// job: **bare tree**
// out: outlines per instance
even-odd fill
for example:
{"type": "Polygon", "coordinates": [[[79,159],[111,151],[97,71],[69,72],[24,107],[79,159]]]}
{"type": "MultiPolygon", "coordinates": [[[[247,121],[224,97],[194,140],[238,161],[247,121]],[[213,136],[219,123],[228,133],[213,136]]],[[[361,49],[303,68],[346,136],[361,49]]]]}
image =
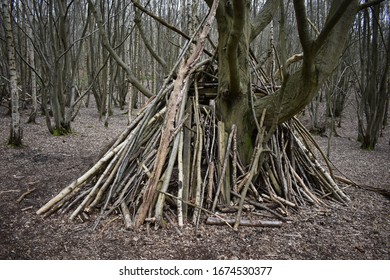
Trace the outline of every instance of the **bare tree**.
{"type": "Polygon", "coordinates": [[[389,31],[381,29],[381,23],[386,21],[385,16],[381,11],[381,5],[376,5],[370,10],[364,10],[362,21],[358,23],[360,28],[362,37],[360,47],[360,78],[358,82],[360,94],[361,94],[358,113],[359,121],[359,134],[358,139],[361,143],[362,148],[371,150],[375,148],[384,120],[387,105],[388,95],[388,77],[390,60],[389,59],[390,38],[389,31]]]}
{"type": "Polygon", "coordinates": [[[17,81],[17,75],[16,62],[14,40],[11,18],[10,13],[10,8],[8,0],[2,0],[2,10],[4,22],[4,27],[6,34],[6,43],[8,51],[8,61],[9,79],[11,98],[11,122],[9,144],[17,147],[22,145],[22,129],[20,124],[19,101],[19,91],[17,81]]]}
{"type": "Polygon", "coordinates": [[[27,42],[27,48],[28,62],[32,69],[29,69],[31,74],[31,93],[32,107],[30,115],[28,121],[28,123],[35,123],[36,121],[36,117],[38,110],[37,89],[36,72],[35,74],[36,69],[35,60],[35,53],[33,44],[32,39],[33,41],[33,30],[31,26],[33,23],[34,18],[30,10],[25,7],[26,15],[24,16],[28,19],[27,22],[26,28],[27,42]]]}

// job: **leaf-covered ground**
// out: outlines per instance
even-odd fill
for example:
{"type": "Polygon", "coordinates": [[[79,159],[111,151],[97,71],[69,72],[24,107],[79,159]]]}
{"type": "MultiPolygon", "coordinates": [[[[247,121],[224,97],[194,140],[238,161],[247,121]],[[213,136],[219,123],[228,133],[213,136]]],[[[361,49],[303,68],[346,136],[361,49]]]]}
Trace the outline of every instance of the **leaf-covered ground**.
{"type": "MultiPolygon", "coordinates": [[[[225,226],[210,226],[201,224],[197,232],[188,224],[180,235],[170,226],[157,231],[145,227],[138,231],[129,231],[125,230],[120,219],[113,215],[103,222],[96,230],[92,229],[93,221],[69,221],[67,216],[53,215],[45,219],[35,214],[36,210],[89,167],[98,156],[100,150],[126,126],[126,115],[116,110],[110,120],[108,129],[100,122],[95,108],[83,108],[73,125],[74,134],[62,137],[52,137],[46,129],[44,119],[40,116],[36,125],[23,123],[25,148],[13,149],[6,146],[9,129],[10,118],[4,115],[4,108],[0,110],[0,259],[390,259],[390,200],[379,194],[365,189],[350,187],[345,190],[352,200],[348,206],[333,204],[331,208],[317,209],[308,206],[290,214],[292,221],[284,224],[281,228],[241,228],[237,233],[225,226]],[[18,203],[18,198],[27,191],[35,189],[18,203]]],[[[356,140],[356,121],[353,112],[343,118],[342,127],[337,130],[341,136],[330,140],[331,152],[330,157],[335,166],[349,178],[359,183],[383,188],[390,189],[390,128],[386,129],[380,140],[376,151],[361,151],[356,140]]],[[[316,137],[322,147],[327,148],[329,137],[316,137]]],[[[22,114],[24,123],[27,118],[26,112],[22,114]]]]}

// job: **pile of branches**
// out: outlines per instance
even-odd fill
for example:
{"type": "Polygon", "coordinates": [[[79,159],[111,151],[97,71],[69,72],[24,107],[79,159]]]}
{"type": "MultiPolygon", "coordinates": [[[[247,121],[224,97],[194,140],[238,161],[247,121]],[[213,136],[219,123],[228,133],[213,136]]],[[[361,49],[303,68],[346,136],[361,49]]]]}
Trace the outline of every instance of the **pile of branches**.
{"type": "Polygon", "coordinates": [[[85,218],[98,210],[97,223],[113,212],[121,214],[126,228],[137,228],[146,222],[160,226],[167,222],[179,227],[189,220],[196,224],[204,220],[211,224],[225,223],[237,229],[239,225],[266,226],[279,226],[285,221],[290,209],[309,204],[320,206],[326,206],[325,197],[330,197],[342,203],[348,202],[348,198],[336,184],[330,169],[326,171],[315,157],[316,144],[306,129],[295,118],[281,125],[271,134],[265,131],[261,120],[253,155],[249,166],[244,166],[240,159],[237,147],[237,130],[235,125],[226,129],[223,122],[217,120],[214,100],[207,105],[200,104],[195,72],[202,68],[206,62],[198,62],[210,27],[209,20],[213,13],[212,8],[196,47],[189,58],[183,59],[177,77],[173,83],[166,81],[158,94],[148,102],[102,157],[85,173],[65,188],[41,208],[36,213],[47,216],[55,212],[64,213],[71,212],[70,219],[85,218]],[[266,213],[274,219],[253,221],[242,219],[242,211],[248,208],[257,213],[266,213]],[[191,85],[195,91],[193,96],[188,95],[191,85]],[[234,216],[225,215],[226,212],[235,212],[234,216]]]}
{"type": "Polygon", "coordinates": [[[250,205],[260,212],[267,211],[278,220],[284,221],[290,209],[309,204],[320,206],[327,205],[323,198],[328,196],[342,203],[348,202],[348,198],[335,183],[330,169],[325,170],[315,156],[319,150],[310,134],[297,119],[280,125],[267,143],[263,143],[265,131],[259,132],[257,143],[250,166],[245,166],[241,163],[237,147],[237,135],[235,125],[231,129],[230,135],[226,135],[224,124],[217,121],[214,106],[199,105],[197,95],[182,99],[174,128],[168,135],[164,135],[169,118],[165,98],[157,97],[146,106],[94,166],[64,189],[38,211],[38,214],[50,215],[55,212],[65,213],[71,211],[70,219],[85,217],[96,209],[100,210],[99,220],[117,210],[121,212],[126,228],[136,227],[146,221],[161,225],[163,218],[180,226],[191,217],[193,222],[198,224],[203,213],[210,217],[207,221],[211,223],[225,223],[232,224],[231,220],[222,217],[216,213],[236,211],[238,226],[242,221],[240,217],[243,206],[250,205]],[[144,217],[141,211],[146,211],[144,217]]]}

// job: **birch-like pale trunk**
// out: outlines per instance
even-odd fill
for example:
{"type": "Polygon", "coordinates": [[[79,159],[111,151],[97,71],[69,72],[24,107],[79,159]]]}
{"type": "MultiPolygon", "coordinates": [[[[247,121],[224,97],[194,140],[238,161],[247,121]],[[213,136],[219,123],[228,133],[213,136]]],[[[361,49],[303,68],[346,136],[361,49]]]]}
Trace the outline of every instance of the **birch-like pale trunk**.
{"type": "Polygon", "coordinates": [[[15,49],[11,18],[8,7],[9,4],[7,0],[2,0],[2,7],[4,22],[3,20],[4,27],[6,34],[6,42],[8,53],[8,58],[9,78],[10,82],[11,102],[11,118],[10,137],[8,143],[14,146],[22,146],[22,129],[20,125],[19,100],[19,95],[17,83],[17,73],[16,66],[15,49]]]}
{"type": "MultiPolygon", "coordinates": [[[[28,123],[35,123],[36,121],[36,116],[38,108],[37,95],[37,89],[36,76],[35,71],[31,69],[31,91],[32,107],[30,115],[28,121],[28,123]]],[[[27,30],[27,49],[28,61],[32,69],[35,69],[35,57],[33,45],[32,40],[33,36],[33,32],[31,26],[31,25],[33,21],[33,17],[31,13],[29,13],[28,18],[29,16],[29,20],[27,26],[26,24],[27,30]]]]}

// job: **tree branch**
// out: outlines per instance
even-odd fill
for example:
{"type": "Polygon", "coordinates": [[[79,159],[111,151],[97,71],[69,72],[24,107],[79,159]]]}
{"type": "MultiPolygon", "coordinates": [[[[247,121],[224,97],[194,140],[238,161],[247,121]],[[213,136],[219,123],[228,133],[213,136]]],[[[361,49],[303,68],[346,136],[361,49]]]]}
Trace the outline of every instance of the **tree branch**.
{"type": "Polygon", "coordinates": [[[307,20],[306,10],[304,0],[294,0],[293,3],[294,3],[294,7],[296,18],[299,37],[303,50],[306,59],[307,57],[311,55],[311,51],[312,41],[309,30],[309,26],[307,20]]]}
{"type": "Polygon", "coordinates": [[[152,56],[163,68],[165,72],[169,72],[168,65],[166,61],[160,56],[158,54],[153,48],[147,39],[145,34],[145,30],[143,28],[141,21],[141,17],[137,8],[135,12],[135,17],[134,21],[139,31],[139,33],[146,47],[149,51],[152,56]]]}
{"type": "Polygon", "coordinates": [[[118,64],[121,67],[126,71],[127,77],[130,83],[134,86],[143,94],[147,97],[151,97],[155,95],[154,94],[141,84],[141,83],[133,74],[130,68],[129,67],[121,58],[113,48],[110,43],[104,29],[102,18],[100,11],[97,10],[92,0],[88,0],[88,2],[90,6],[98,26],[100,35],[102,39],[102,44],[103,46],[110,54],[115,60],[118,64]]]}
{"type": "Polygon", "coordinates": [[[285,66],[283,64],[282,67],[279,69],[278,69],[274,75],[276,77],[281,78],[282,72],[281,74],[281,70],[285,70],[283,69],[286,68],[287,71],[287,69],[290,65],[294,63],[302,60],[303,58],[303,53],[298,53],[300,54],[295,54],[289,58],[285,61],[285,66]]]}
{"type": "Polygon", "coordinates": [[[330,33],[334,27],[339,21],[344,14],[348,7],[354,0],[345,0],[342,2],[334,1],[332,7],[323,29],[318,36],[314,43],[314,47],[313,51],[316,52],[319,50],[324,43],[330,33]],[[335,9],[335,5],[339,5],[333,13],[332,12],[333,9],[335,9]]]}
{"type": "Polygon", "coordinates": [[[259,14],[259,15],[256,16],[256,21],[252,27],[251,33],[250,36],[250,41],[254,40],[264,29],[271,21],[273,18],[275,13],[279,6],[279,1],[275,0],[268,0],[264,5],[262,9],[259,14]]]}
{"type": "MultiPolygon", "coordinates": [[[[177,33],[186,39],[189,40],[192,38],[179,29],[163,20],[146,9],[135,0],[131,0],[135,7],[137,8],[144,13],[151,17],[164,26],[173,31],[177,33]]],[[[213,56],[213,54],[206,50],[203,50],[207,55],[212,56],[213,56]]],[[[194,44],[198,43],[194,40],[191,42],[194,44]]]]}
{"type": "MultiPolygon", "coordinates": [[[[359,0],[353,0],[335,26],[330,30],[329,34],[320,49],[315,53],[311,50],[309,60],[304,52],[304,63],[300,69],[291,74],[284,89],[286,93],[283,97],[282,104],[277,103],[283,91],[279,91],[274,94],[257,99],[254,103],[254,106],[258,119],[265,108],[267,113],[265,125],[271,128],[273,116],[270,112],[278,111],[281,106],[278,122],[279,124],[289,119],[305,107],[316,95],[320,86],[328,79],[337,65],[345,47],[346,36],[353,25],[359,4],[359,0]]],[[[339,3],[337,8],[343,3],[339,3]]],[[[305,22],[307,18],[302,18],[305,22]]],[[[299,59],[300,55],[295,58],[299,59]]],[[[296,1],[293,2],[300,2],[300,0],[296,1]]]]}
{"type": "Polygon", "coordinates": [[[164,26],[168,28],[182,36],[188,40],[190,39],[190,36],[186,34],[179,29],[163,20],[146,9],[135,0],[131,0],[134,6],[141,11],[151,17],[164,26]]]}
{"type": "Polygon", "coordinates": [[[371,1],[366,3],[361,4],[358,8],[358,11],[361,11],[362,10],[381,3],[385,0],[373,0],[375,1],[371,1]]]}

